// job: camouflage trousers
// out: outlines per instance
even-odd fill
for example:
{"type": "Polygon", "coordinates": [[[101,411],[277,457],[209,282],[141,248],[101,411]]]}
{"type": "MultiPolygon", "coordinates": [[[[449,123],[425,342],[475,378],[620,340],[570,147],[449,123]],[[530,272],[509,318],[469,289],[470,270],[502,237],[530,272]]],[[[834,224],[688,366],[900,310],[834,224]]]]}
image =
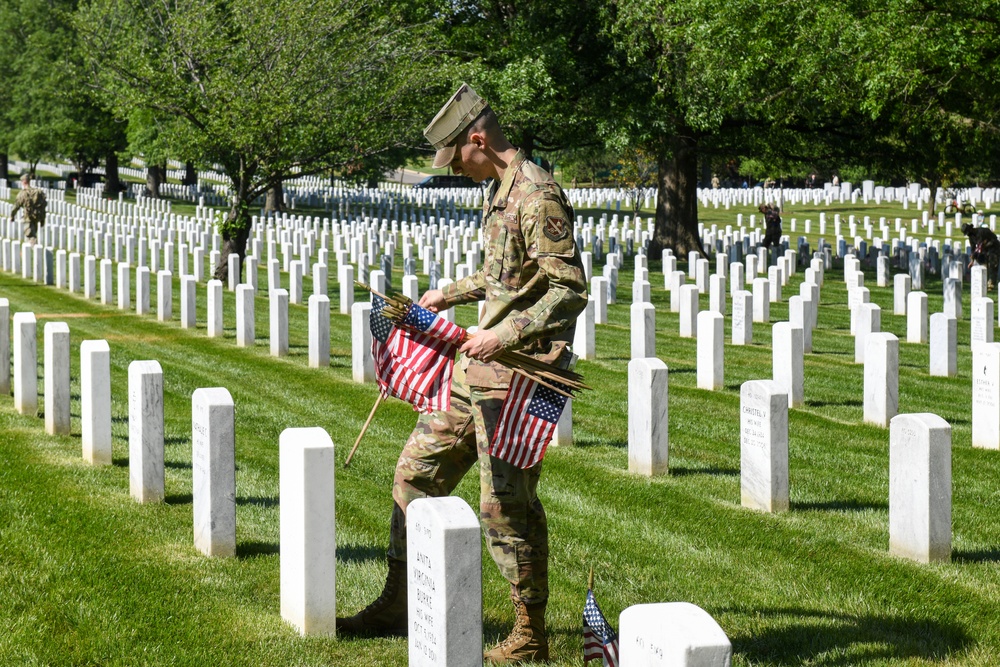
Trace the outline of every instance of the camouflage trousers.
{"type": "Polygon", "coordinates": [[[23,234],[25,241],[31,245],[35,245],[37,241],[38,222],[33,222],[25,221],[23,224],[23,234]]]}
{"type": "Polygon", "coordinates": [[[487,452],[508,389],[483,389],[467,386],[457,365],[449,410],[421,416],[403,449],[396,467],[393,485],[394,506],[392,515],[388,558],[406,561],[405,511],[409,503],[418,498],[448,496],[471,467],[478,461],[480,480],[480,517],[488,549],[503,577],[512,584],[514,595],[528,603],[543,602],[548,598],[548,539],[546,515],[536,492],[542,463],[526,470],[490,456],[487,452]]]}

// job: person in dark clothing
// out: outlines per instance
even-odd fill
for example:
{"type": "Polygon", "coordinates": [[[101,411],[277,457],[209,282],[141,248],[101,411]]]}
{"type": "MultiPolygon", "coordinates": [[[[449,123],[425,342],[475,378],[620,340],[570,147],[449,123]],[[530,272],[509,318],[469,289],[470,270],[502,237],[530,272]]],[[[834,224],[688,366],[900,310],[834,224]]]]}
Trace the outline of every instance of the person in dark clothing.
{"type": "Polygon", "coordinates": [[[763,214],[766,226],[764,238],[762,244],[765,248],[769,248],[778,244],[782,233],[781,223],[781,219],[777,209],[767,204],[761,204],[758,210],[763,214]]]}
{"type": "Polygon", "coordinates": [[[976,227],[965,222],[961,228],[964,235],[968,237],[972,248],[970,266],[974,262],[987,267],[988,287],[991,291],[995,288],[1000,268],[1000,240],[994,232],[984,227],[976,227]]]}

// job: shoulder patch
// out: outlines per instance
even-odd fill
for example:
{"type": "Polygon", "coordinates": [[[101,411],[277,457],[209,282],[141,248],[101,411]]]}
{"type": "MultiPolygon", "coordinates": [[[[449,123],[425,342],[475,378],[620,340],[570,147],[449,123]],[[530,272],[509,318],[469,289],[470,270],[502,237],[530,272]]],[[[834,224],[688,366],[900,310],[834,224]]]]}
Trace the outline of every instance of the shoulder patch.
{"type": "Polygon", "coordinates": [[[565,218],[561,216],[550,216],[545,217],[543,229],[544,234],[550,241],[557,242],[562,240],[570,235],[569,227],[565,218]]]}

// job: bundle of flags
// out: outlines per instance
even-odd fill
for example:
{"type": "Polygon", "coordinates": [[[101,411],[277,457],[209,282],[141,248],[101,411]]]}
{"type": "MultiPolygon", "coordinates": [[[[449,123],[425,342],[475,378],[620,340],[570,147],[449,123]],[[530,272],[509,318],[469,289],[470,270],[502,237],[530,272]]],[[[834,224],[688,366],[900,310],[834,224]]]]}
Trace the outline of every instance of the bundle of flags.
{"type": "MultiPolygon", "coordinates": [[[[416,410],[425,413],[449,409],[454,357],[458,348],[467,338],[467,331],[410,301],[406,304],[404,314],[400,305],[390,303],[380,294],[373,292],[370,324],[376,379],[382,396],[394,396],[413,405],[416,410]]],[[[491,455],[522,468],[529,468],[542,460],[573,387],[550,378],[541,383],[529,377],[522,371],[514,374],[489,451],[491,455]]],[[[569,383],[576,377],[570,372],[569,383]]]]}
{"type": "Polygon", "coordinates": [[[588,589],[583,614],[584,660],[585,664],[592,660],[603,660],[604,667],[618,667],[618,636],[606,620],[595,599],[591,585],[588,589]]]}
{"type": "Polygon", "coordinates": [[[376,379],[383,397],[392,395],[413,405],[416,410],[425,413],[449,409],[454,356],[458,347],[467,335],[464,329],[415,304],[411,305],[400,326],[395,326],[382,312],[387,302],[379,295],[374,293],[370,318],[372,337],[372,353],[374,358],[376,379]]]}

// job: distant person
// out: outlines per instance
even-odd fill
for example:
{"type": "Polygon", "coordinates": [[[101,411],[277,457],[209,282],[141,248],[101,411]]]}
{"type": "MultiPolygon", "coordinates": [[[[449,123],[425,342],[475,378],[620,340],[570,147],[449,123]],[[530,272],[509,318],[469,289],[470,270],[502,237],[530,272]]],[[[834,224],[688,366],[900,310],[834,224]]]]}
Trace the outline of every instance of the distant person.
{"type": "Polygon", "coordinates": [[[838,175],[833,175],[832,179],[832,183],[833,187],[839,187],[840,183],[840,180],[838,175]]]}
{"type": "Polygon", "coordinates": [[[10,215],[10,221],[13,222],[18,211],[24,208],[24,221],[23,230],[25,242],[31,245],[36,245],[38,228],[45,223],[47,201],[44,190],[30,186],[30,175],[26,173],[20,177],[22,188],[16,198],[14,207],[10,215]]]}
{"type": "Polygon", "coordinates": [[[961,229],[964,235],[968,237],[972,249],[969,267],[974,263],[987,267],[988,283],[988,289],[993,290],[996,286],[1000,264],[1000,241],[995,233],[984,227],[976,227],[966,222],[961,229]]]}
{"type": "Polygon", "coordinates": [[[713,189],[719,189],[720,187],[720,180],[717,174],[713,174],[711,181],[711,185],[713,189]]]}
{"type": "Polygon", "coordinates": [[[777,245],[780,241],[782,232],[780,215],[775,207],[767,204],[761,204],[758,210],[763,214],[766,226],[765,231],[765,235],[762,244],[766,249],[777,245]]]}

